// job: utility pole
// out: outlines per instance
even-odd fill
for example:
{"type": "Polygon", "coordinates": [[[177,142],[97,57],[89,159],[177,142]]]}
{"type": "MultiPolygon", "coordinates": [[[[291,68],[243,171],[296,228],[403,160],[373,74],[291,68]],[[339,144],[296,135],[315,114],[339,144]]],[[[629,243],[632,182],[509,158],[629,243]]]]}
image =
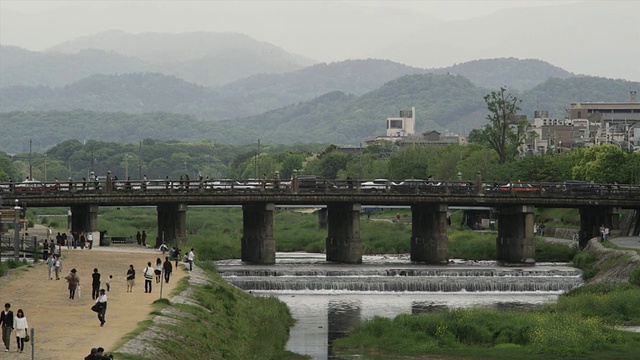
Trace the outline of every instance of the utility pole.
{"type": "Polygon", "coordinates": [[[256,179],[260,179],[260,163],[259,159],[260,153],[260,140],[259,138],[257,143],[258,145],[258,151],[256,159],[257,163],[257,174],[256,179]]]}
{"type": "Polygon", "coordinates": [[[14,260],[17,264],[19,261],[19,255],[20,235],[20,227],[19,218],[21,207],[19,206],[18,199],[15,199],[14,213],[14,260]]]}
{"type": "Polygon", "coordinates": [[[29,153],[29,180],[33,180],[32,171],[32,141],[30,138],[29,153]]]}

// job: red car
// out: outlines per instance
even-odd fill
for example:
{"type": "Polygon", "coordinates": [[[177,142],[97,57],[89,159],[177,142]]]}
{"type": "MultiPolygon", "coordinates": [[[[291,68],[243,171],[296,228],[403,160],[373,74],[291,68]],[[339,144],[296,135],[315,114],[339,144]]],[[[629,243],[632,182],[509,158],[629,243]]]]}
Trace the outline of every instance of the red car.
{"type": "Polygon", "coordinates": [[[498,187],[498,191],[511,192],[511,191],[516,192],[537,193],[546,191],[544,189],[544,188],[533,186],[531,184],[521,183],[516,183],[512,184],[511,183],[501,186],[498,187]]]}

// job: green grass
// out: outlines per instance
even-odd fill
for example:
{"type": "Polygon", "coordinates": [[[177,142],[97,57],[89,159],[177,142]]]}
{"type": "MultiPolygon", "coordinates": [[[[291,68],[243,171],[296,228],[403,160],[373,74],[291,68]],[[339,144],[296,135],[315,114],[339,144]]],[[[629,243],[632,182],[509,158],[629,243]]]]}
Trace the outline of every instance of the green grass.
{"type": "Polygon", "coordinates": [[[484,309],[465,309],[418,316],[407,314],[391,319],[378,317],[362,323],[346,338],[335,340],[334,347],[342,354],[393,354],[397,356],[408,356],[441,355],[446,358],[477,359],[546,359],[550,358],[579,359],[632,359],[637,357],[637,349],[640,344],[640,335],[614,330],[612,325],[633,324],[640,320],[640,290],[636,287],[617,288],[605,293],[598,287],[586,287],[560,297],[558,304],[549,304],[541,310],[533,312],[509,312],[484,309]]]}
{"type": "MultiPolygon", "coordinates": [[[[166,324],[159,325],[171,333],[171,337],[152,341],[153,345],[163,350],[167,358],[178,360],[211,359],[303,359],[306,358],[286,351],[285,347],[293,320],[285,304],[272,297],[254,297],[228,284],[213,271],[207,270],[211,283],[206,285],[190,286],[193,291],[192,297],[200,306],[169,303],[165,300],[154,303],[154,314],[160,313],[162,309],[170,307],[180,312],[175,315],[169,315],[178,321],[178,325],[166,324]]],[[[115,352],[117,359],[140,360],[148,358],[119,353],[115,352]]],[[[146,329],[149,324],[145,323],[126,337],[129,338],[146,329]]]]}

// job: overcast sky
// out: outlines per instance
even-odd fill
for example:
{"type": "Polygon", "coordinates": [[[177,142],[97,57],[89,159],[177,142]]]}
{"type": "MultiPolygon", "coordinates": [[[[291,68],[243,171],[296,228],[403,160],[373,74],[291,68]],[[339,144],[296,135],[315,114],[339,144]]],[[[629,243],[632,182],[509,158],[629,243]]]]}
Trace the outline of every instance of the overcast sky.
{"type": "Polygon", "coordinates": [[[640,1],[407,1],[85,1],[32,1],[0,0],[0,44],[14,45],[33,50],[42,50],[61,42],[107,30],[118,29],[133,33],[152,32],[178,33],[195,31],[238,32],[283,48],[287,51],[323,62],[369,57],[384,58],[419,67],[440,67],[478,58],[504,57],[537,58],[577,73],[640,81],[640,1]]]}

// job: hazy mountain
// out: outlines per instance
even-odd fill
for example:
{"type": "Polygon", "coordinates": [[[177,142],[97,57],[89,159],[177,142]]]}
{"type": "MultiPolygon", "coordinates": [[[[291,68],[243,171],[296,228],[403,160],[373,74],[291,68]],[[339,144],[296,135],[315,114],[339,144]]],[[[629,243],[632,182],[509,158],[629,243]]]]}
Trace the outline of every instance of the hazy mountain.
{"type": "Polygon", "coordinates": [[[135,58],[123,56],[115,53],[101,50],[86,49],[74,54],[50,53],[35,52],[11,46],[0,46],[0,87],[19,85],[34,86],[49,86],[56,87],[65,85],[95,74],[112,74],[148,71],[152,69],[151,65],[135,58]]]}
{"type": "Polygon", "coordinates": [[[157,73],[134,73],[121,75],[94,75],[61,88],[55,89],[44,87],[12,87],[0,88],[0,107],[1,111],[30,110],[44,111],[49,110],[65,110],[82,109],[95,111],[139,113],[150,112],[168,112],[204,115],[211,106],[211,102],[215,100],[215,95],[212,90],[190,83],[178,78],[157,73]]]}
{"type": "Polygon", "coordinates": [[[630,98],[629,90],[640,90],[640,82],[633,82],[624,80],[585,76],[580,76],[563,79],[551,79],[518,96],[523,102],[521,106],[523,113],[528,115],[531,119],[535,110],[548,110],[551,117],[563,118],[567,115],[566,112],[572,102],[628,102],[630,98]]]}
{"type": "Polygon", "coordinates": [[[188,81],[207,86],[218,86],[253,74],[268,73],[278,73],[294,71],[312,65],[315,61],[289,53],[281,48],[238,33],[217,33],[199,32],[175,34],[161,33],[130,34],[122,31],[114,30],[83,37],[68,41],[49,48],[48,51],[75,53],[87,48],[106,50],[133,57],[158,65],[157,70],[163,73],[178,76],[188,81]]]}
{"type": "MultiPolygon", "coordinates": [[[[259,138],[265,143],[291,144],[301,142],[349,144],[356,145],[366,137],[384,134],[386,117],[396,116],[399,111],[416,107],[416,132],[432,130],[467,133],[472,129],[481,127],[485,123],[486,107],[482,97],[492,90],[479,87],[461,75],[416,74],[404,76],[386,83],[379,88],[359,96],[336,91],[325,94],[309,101],[298,103],[250,117],[216,122],[204,121],[182,114],[153,112],[141,114],[129,114],[122,112],[90,112],[86,110],[37,112],[0,112],[0,150],[13,152],[24,147],[32,136],[42,146],[50,146],[67,139],[97,139],[120,142],[146,138],[192,140],[210,140],[227,144],[244,144],[254,142],[259,138]]],[[[640,88],[640,83],[592,77],[572,77],[567,79],[551,79],[527,92],[514,94],[522,100],[522,113],[531,118],[534,110],[549,110],[551,117],[564,117],[564,110],[571,102],[604,101],[629,101],[629,90],[640,88]]],[[[97,80],[103,80],[109,88],[105,93],[120,102],[118,90],[125,99],[133,95],[130,105],[134,107],[149,104],[159,108],[159,103],[167,102],[165,109],[188,110],[190,106],[200,108],[210,100],[210,90],[173,78],[157,74],[139,74],[123,76],[96,76],[97,80]],[[162,87],[173,80],[173,84],[169,93],[163,92],[162,87]],[[162,100],[174,93],[175,100],[162,100]]],[[[81,82],[66,90],[69,96],[75,94],[89,104],[94,98],[82,94],[93,94],[97,100],[105,94],[92,93],[95,81],[85,83],[81,82]]]]}
{"type": "Polygon", "coordinates": [[[576,74],[594,75],[624,78],[640,82],[640,45],[640,33],[638,25],[640,18],[640,4],[636,1],[618,1],[614,4],[604,1],[583,1],[566,3],[501,10],[490,15],[469,19],[433,24],[429,22],[421,22],[422,27],[409,36],[412,51],[407,51],[407,42],[379,43],[379,50],[368,54],[369,57],[383,58],[418,67],[442,67],[475,59],[506,57],[541,59],[557,65],[576,74]]]}
{"type": "Polygon", "coordinates": [[[521,91],[528,90],[539,84],[543,83],[550,78],[559,78],[564,79],[573,76],[570,72],[540,60],[530,59],[502,58],[490,59],[475,60],[454,65],[446,68],[436,69],[432,72],[439,74],[447,73],[465,76],[478,86],[496,90],[502,86],[507,86],[508,89],[513,89],[521,91]]]}
{"type": "MultiPolygon", "coordinates": [[[[352,60],[328,64],[317,64],[291,73],[254,75],[216,89],[202,88],[172,76],[157,74],[143,76],[139,74],[126,74],[106,76],[92,76],[59,89],[49,89],[42,87],[7,87],[0,89],[0,111],[55,110],[85,109],[96,111],[121,111],[135,113],[159,111],[167,111],[190,114],[202,119],[217,120],[251,116],[293,104],[310,100],[328,92],[337,91],[358,95],[377,89],[385,83],[405,75],[420,74],[428,71],[384,60],[369,59],[365,60],[352,60]],[[177,88],[180,94],[174,96],[172,88],[177,88]]],[[[515,87],[516,83],[538,84],[555,75],[564,76],[569,74],[546,63],[533,60],[493,59],[460,64],[449,68],[435,70],[439,73],[468,73],[467,77],[476,79],[476,86],[496,89],[501,85],[491,86],[500,83],[515,87]],[[504,84],[498,79],[505,79],[504,84]]]]}

